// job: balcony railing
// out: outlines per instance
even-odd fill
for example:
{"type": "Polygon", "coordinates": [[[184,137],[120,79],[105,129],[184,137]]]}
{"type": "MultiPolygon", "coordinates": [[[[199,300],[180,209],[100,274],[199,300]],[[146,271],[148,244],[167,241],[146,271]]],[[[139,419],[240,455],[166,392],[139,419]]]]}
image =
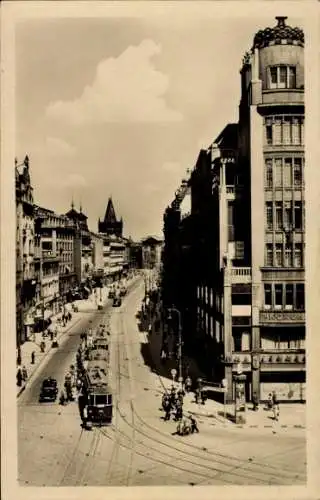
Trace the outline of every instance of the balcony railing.
{"type": "Polygon", "coordinates": [[[251,267],[232,267],[230,272],[231,276],[231,280],[232,284],[243,283],[251,283],[252,275],[251,267]]]}

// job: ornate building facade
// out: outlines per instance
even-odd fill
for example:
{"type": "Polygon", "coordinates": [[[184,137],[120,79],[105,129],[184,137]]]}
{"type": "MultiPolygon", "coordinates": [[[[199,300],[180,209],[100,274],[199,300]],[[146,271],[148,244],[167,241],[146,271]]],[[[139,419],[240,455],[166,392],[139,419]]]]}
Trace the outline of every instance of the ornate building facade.
{"type": "Polygon", "coordinates": [[[16,211],[16,317],[17,343],[19,347],[28,337],[32,322],[29,317],[28,312],[34,302],[36,293],[36,286],[34,264],[34,220],[33,197],[33,189],[31,185],[29,167],[29,158],[27,155],[20,165],[16,159],[15,166],[16,211]]]}
{"type": "Polygon", "coordinates": [[[272,390],[276,390],[280,401],[305,401],[305,333],[304,264],[305,242],[304,137],[304,36],[301,29],[287,26],[285,17],[277,17],[277,26],[259,31],[254,38],[252,49],[245,55],[241,71],[241,97],[238,123],[227,125],[207,150],[201,152],[188,181],[191,191],[191,213],[184,219],[181,215],[181,203],[178,196],[165,213],[164,290],[169,302],[183,297],[181,308],[184,325],[193,325],[188,334],[195,348],[199,350],[207,372],[215,381],[227,379],[227,401],[234,400],[233,374],[240,371],[246,375],[246,395],[248,401],[255,396],[264,401],[272,390]],[[188,276],[189,286],[184,281],[183,276],[188,276]]]}

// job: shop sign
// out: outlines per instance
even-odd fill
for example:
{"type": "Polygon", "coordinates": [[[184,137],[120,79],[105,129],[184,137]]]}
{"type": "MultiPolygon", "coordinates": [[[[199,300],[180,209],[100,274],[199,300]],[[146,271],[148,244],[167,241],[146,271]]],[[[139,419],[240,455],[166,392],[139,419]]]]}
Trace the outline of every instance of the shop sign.
{"type": "Polygon", "coordinates": [[[296,322],[303,323],[305,320],[305,312],[277,311],[268,312],[264,311],[260,313],[260,323],[273,323],[277,322],[288,323],[298,323],[296,322]]]}

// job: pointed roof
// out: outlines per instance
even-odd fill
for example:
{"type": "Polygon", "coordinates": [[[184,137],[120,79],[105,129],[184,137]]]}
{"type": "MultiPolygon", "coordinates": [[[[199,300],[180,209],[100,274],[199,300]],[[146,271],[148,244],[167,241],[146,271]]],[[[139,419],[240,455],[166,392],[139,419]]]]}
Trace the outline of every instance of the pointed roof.
{"type": "Polygon", "coordinates": [[[109,196],[107,208],[105,214],[104,222],[107,223],[116,223],[117,221],[113,204],[111,196],[110,198],[109,196]]]}

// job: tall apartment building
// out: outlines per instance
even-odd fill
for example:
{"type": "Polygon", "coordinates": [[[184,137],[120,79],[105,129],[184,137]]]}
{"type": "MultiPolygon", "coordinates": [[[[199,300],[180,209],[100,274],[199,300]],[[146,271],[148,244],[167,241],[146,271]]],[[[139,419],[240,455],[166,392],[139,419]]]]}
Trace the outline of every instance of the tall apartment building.
{"type": "Polygon", "coordinates": [[[141,243],[142,247],[142,267],[146,269],[160,268],[161,260],[162,244],[162,240],[152,236],[150,236],[144,239],[143,239],[141,243]]]}
{"type": "Polygon", "coordinates": [[[252,49],[244,57],[241,72],[241,95],[238,124],[228,124],[207,151],[202,150],[188,182],[191,188],[191,214],[183,220],[179,207],[167,209],[167,231],[165,249],[171,248],[169,267],[173,270],[171,290],[179,289],[182,274],[189,272],[189,291],[186,298],[190,315],[183,314],[183,322],[193,325],[189,331],[195,345],[203,346],[202,357],[206,359],[209,374],[217,381],[226,378],[228,387],[227,400],[232,401],[234,397],[233,374],[240,370],[246,375],[246,394],[248,401],[255,395],[264,401],[272,390],[276,390],[280,400],[305,400],[305,302],[304,295],[305,225],[304,154],[304,35],[301,29],[287,26],[285,17],[277,17],[277,26],[259,31],[254,37],[252,49]],[[178,276],[177,269],[188,253],[189,258],[178,276]],[[171,215],[171,231],[168,233],[168,209],[171,215]]]}
{"type": "Polygon", "coordinates": [[[69,218],[64,215],[60,215],[51,210],[36,206],[35,208],[37,221],[38,235],[40,237],[41,243],[43,262],[50,260],[58,263],[58,270],[59,280],[58,289],[56,292],[56,299],[61,298],[66,298],[68,291],[72,289],[76,283],[76,276],[74,262],[74,258],[75,236],[76,228],[74,224],[69,218]]]}
{"type": "Polygon", "coordinates": [[[22,164],[19,165],[17,159],[15,163],[16,214],[16,318],[17,344],[19,347],[29,336],[33,322],[30,318],[28,312],[34,303],[36,292],[36,286],[34,264],[34,221],[33,198],[33,189],[31,185],[29,167],[29,159],[27,155],[22,164]]]}

